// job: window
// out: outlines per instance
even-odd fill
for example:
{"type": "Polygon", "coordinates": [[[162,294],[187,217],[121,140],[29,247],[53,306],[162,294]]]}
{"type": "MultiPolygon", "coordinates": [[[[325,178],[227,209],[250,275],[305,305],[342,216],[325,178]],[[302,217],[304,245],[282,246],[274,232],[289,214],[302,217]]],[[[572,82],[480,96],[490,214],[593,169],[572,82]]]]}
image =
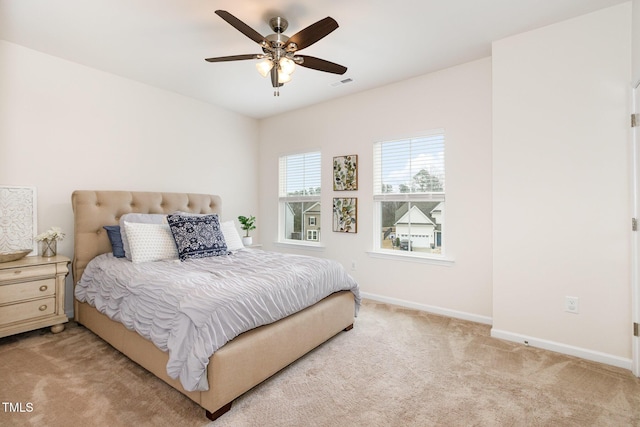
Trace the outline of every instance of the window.
{"type": "Polygon", "coordinates": [[[279,200],[280,210],[279,241],[290,241],[318,243],[320,239],[321,193],[321,152],[304,153],[280,157],[279,173],[280,179],[279,200]]]}
{"type": "Polygon", "coordinates": [[[375,251],[395,251],[399,254],[411,253],[423,256],[443,256],[445,195],[444,131],[440,130],[421,137],[374,143],[374,195],[375,251]]]}

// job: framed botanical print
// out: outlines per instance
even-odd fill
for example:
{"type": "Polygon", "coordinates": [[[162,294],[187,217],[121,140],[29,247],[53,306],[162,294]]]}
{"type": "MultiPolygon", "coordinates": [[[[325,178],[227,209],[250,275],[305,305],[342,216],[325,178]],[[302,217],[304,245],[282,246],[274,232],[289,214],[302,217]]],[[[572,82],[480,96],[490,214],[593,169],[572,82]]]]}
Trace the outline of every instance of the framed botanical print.
{"type": "Polygon", "coordinates": [[[358,155],[349,155],[345,156],[333,157],[333,191],[358,190],[358,172],[357,167],[358,159],[358,155]]]}
{"type": "Polygon", "coordinates": [[[357,233],[357,198],[333,198],[333,231],[340,232],[357,233]]]}

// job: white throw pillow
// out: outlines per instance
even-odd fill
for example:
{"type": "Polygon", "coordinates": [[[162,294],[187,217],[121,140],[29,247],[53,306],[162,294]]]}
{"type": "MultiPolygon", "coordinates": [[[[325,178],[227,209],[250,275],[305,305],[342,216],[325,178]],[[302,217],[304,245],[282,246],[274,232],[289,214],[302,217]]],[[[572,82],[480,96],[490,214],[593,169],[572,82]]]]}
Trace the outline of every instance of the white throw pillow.
{"type": "Polygon", "coordinates": [[[239,235],[236,227],[234,221],[231,220],[220,223],[221,230],[224,236],[228,251],[235,251],[240,250],[245,248],[239,235]]]}
{"type": "Polygon", "coordinates": [[[125,220],[124,224],[129,243],[133,263],[178,259],[178,253],[174,239],[168,224],[132,223],[125,220]]]}
{"type": "Polygon", "coordinates": [[[130,247],[124,224],[125,221],[132,223],[140,223],[163,224],[167,224],[166,215],[164,214],[153,214],[131,213],[122,215],[119,221],[121,237],[126,258],[132,260],[130,247]]]}

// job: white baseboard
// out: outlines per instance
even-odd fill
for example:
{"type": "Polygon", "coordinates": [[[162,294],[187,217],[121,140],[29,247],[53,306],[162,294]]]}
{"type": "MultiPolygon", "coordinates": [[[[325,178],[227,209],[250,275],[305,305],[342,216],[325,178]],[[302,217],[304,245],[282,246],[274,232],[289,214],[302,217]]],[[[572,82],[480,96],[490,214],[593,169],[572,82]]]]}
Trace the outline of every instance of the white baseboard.
{"type": "MultiPolygon", "coordinates": [[[[565,344],[527,336],[492,328],[491,331],[491,337],[505,340],[555,352],[626,369],[632,370],[632,360],[604,353],[565,344]]],[[[434,306],[426,305],[404,300],[382,296],[365,292],[361,292],[362,298],[426,312],[470,321],[485,324],[492,325],[492,318],[443,308],[434,306]]]]}
{"type": "Polygon", "coordinates": [[[551,341],[536,338],[505,331],[492,328],[491,333],[492,337],[514,342],[577,357],[588,360],[618,367],[630,370],[632,369],[632,360],[612,355],[591,350],[551,341]]]}
{"type": "Polygon", "coordinates": [[[439,307],[421,304],[399,299],[382,296],[365,292],[361,292],[362,298],[364,298],[376,301],[413,309],[426,312],[470,321],[485,324],[492,325],[492,318],[454,310],[447,309],[439,307]]]}

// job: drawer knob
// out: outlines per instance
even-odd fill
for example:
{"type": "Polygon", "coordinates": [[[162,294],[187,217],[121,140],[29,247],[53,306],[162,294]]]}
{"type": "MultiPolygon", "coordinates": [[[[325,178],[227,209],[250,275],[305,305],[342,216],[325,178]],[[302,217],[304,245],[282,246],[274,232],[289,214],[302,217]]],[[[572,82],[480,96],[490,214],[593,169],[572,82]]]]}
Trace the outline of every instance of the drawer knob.
{"type": "Polygon", "coordinates": [[[48,286],[47,285],[44,285],[40,286],[39,290],[43,292],[47,290],[48,288],[48,286]]]}
{"type": "Polygon", "coordinates": [[[45,311],[47,309],[47,305],[41,305],[39,308],[40,311],[45,311]]]}

